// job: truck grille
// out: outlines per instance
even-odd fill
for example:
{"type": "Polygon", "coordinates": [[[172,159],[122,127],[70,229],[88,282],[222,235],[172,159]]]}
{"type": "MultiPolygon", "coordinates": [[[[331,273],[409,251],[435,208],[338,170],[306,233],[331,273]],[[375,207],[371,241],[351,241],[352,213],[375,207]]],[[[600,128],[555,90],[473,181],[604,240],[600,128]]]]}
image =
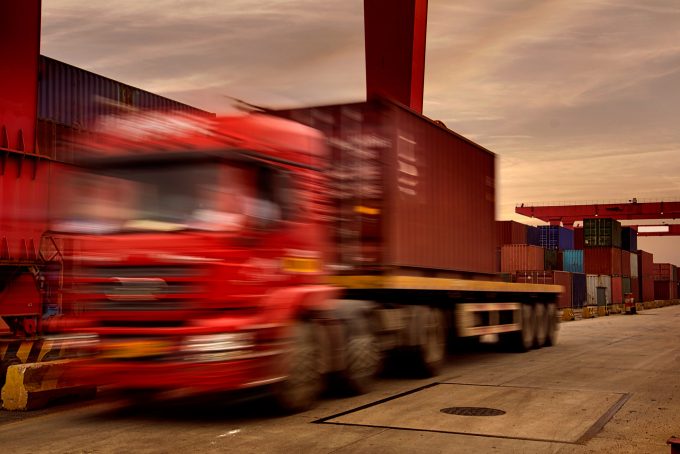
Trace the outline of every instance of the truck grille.
{"type": "Polygon", "coordinates": [[[100,267],[85,269],[81,278],[74,282],[72,290],[85,310],[102,311],[171,311],[183,308],[188,300],[199,298],[198,277],[201,271],[194,268],[184,267],[158,266],[100,267]]]}

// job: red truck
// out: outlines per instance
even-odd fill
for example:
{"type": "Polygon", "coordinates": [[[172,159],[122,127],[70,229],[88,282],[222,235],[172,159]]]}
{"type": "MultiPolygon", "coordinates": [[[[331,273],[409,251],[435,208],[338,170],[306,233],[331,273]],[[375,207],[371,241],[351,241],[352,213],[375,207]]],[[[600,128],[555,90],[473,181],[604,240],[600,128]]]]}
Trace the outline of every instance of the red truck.
{"type": "Polygon", "coordinates": [[[84,145],[76,169],[65,171],[52,225],[63,243],[65,278],[63,296],[65,316],[56,324],[66,345],[73,341],[92,355],[73,364],[72,375],[82,382],[150,392],[179,389],[204,393],[266,386],[284,410],[297,411],[312,405],[329,374],[354,393],[363,391],[386,357],[413,365],[424,375],[435,375],[445,358],[447,341],[460,337],[497,336],[501,342],[521,351],[552,345],[556,339],[556,303],[561,286],[508,283],[495,276],[495,155],[480,146],[396,103],[378,99],[370,102],[208,119],[161,115],[111,120],[95,142],[84,145]]]}

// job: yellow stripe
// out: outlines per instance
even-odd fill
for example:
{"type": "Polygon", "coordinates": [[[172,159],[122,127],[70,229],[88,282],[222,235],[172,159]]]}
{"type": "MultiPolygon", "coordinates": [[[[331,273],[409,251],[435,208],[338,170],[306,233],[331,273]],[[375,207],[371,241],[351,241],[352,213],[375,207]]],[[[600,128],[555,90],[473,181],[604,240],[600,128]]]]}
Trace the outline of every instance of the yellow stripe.
{"type": "Polygon", "coordinates": [[[22,342],[17,352],[17,357],[22,363],[26,363],[32,347],[34,342],[30,341],[25,341],[27,342],[22,342]]]}
{"type": "Polygon", "coordinates": [[[5,359],[4,357],[7,351],[9,345],[5,343],[1,343],[3,344],[0,344],[0,361],[4,360],[5,359]]]}
{"type": "Polygon", "coordinates": [[[399,289],[463,291],[509,292],[530,293],[559,293],[563,292],[563,287],[559,285],[515,283],[443,278],[437,278],[413,276],[329,276],[329,283],[347,288],[358,289],[399,289]]]}
{"type": "Polygon", "coordinates": [[[52,349],[54,342],[52,341],[45,341],[42,346],[38,357],[37,362],[41,362],[47,353],[52,349]]]}

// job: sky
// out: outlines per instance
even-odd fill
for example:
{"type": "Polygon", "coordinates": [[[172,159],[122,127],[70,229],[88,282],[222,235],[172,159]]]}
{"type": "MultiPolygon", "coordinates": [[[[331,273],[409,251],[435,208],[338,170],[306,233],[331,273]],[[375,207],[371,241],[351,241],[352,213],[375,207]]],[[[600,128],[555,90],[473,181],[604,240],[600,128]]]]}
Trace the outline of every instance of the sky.
{"type": "MultiPolygon", "coordinates": [[[[531,223],[536,221],[514,214],[516,203],[651,199],[680,200],[680,1],[671,0],[429,0],[425,80],[424,113],[498,154],[498,218],[531,223]]],[[[43,0],[42,54],[112,78],[214,112],[229,112],[232,97],[273,108],[360,101],[365,99],[363,0],[157,0],[146,2],[135,0],[43,0]]],[[[656,261],[680,264],[680,238],[640,238],[640,248],[654,252],[656,261]]]]}

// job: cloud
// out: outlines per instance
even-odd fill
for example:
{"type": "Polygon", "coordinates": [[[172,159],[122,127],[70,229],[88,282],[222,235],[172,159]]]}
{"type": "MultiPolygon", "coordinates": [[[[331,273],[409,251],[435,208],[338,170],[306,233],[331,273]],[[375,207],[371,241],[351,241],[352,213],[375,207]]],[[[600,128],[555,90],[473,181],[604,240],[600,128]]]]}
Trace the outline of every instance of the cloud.
{"type": "MultiPolygon", "coordinates": [[[[499,154],[499,214],[511,217],[516,202],[534,200],[582,200],[606,198],[651,197],[680,193],[680,128],[676,127],[680,113],[680,4],[675,0],[455,0],[430,0],[424,113],[499,154]]],[[[62,0],[43,4],[43,54],[212,111],[228,110],[230,102],[225,95],[272,107],[359,101],[365,97],[363,37],[363,0],[158,0],[151,2],[120,0],[114,4],[100,0],[62,0]]]]}

